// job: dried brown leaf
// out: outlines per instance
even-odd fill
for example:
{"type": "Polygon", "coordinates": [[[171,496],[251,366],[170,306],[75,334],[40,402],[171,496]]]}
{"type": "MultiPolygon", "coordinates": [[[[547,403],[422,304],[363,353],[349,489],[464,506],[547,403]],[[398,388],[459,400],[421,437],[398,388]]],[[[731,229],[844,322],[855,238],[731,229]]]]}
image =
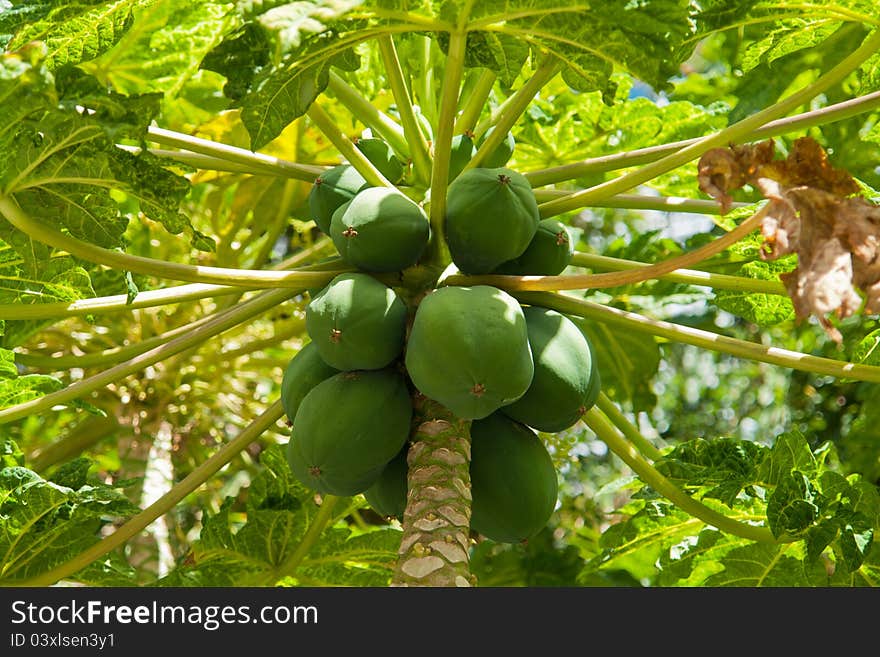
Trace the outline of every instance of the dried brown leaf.
{"type": "Polygon", "coordinates": [[[875,314],[880,312],[880,208],[863,198],[853,196],[859,191],[858,184],[847,171],[832,166],[826,153],[813,138],[804,137],[795,141],[789,154],[784,160],[774,160],[772,139],[753,146],[732,146],[728,149],[712,149],[702,157],[699,164],[699,181],[701,190],[716,199],[725,213],[732,202],[730,192],[748,184],[761,192],[769,202],[762,210],[762,259],[773,260],[789,253],[798,253],[798,268],[781,277],[791,298],[799,321],[813,314],[832,338],[840,343],[842,336],[829,319],[829,315],[844,318],[856,313],[862,304],[862,293],[865,298],[864,312],[875,314]]]}

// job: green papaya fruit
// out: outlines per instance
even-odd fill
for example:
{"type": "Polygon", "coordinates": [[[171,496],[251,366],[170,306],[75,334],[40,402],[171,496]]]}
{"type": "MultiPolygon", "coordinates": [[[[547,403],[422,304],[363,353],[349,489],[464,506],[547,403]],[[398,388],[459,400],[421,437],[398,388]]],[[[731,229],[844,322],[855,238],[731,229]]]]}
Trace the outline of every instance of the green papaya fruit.
{"type": "Polygon", "coordinates": [[[526,393],[513,403],[500,409],[502,413],[519,422],[541,431],[556,432],[574,425],[587,409],[587,396],[589,391],[594,363],[589,342],[574,322],[564,315],[553,310],[536,306],[528,306],[523,308],[534,365],[534,376],[526,393]]]}
{"type": "Polygon", "coordinates": [[[330,236],[343,259],[362,270],[376,272],[390,272],[402,270],[415,264],[424,252],[430,236],[429,220],[420,206],[395,188],[381,187],[372,187],[363,190],[333,213],[330,228],[330,236]]]}
{"type": "Polygon", "coordinates": [[[378,138],[360,138],[355,143],[356,146],[367,158],[382,174],[391,184],[396,184],[402,180],[404,173],[404,166],[397,157],[389,144],[383,140],[378,138]]]}
{"type": "Polygon", "coordinates": [[[353,272],[338,275],[310,301],[306,309],[306,330],[322,359],[329,365],[339,370],[380,369],[388,365],[401,354],[404,345],[407,315],[406,305],[393,290],[365,273],[353,272]]]}
{"type": "Polygon", "coordinates": [[[287,459],[293,473],[306,486],[323,494],[346,496],[362,493],[375,483],[385,467],[403,447],[408,438],[412,413],[411,400],[404,375],[388,367],[383,370],[341,372],[317,384],[302,400],[295,416],[292,436],[286,449],[287,459]]]}
{"type": "MultiPolygon", "coordinates": [[[[501,143],[495,149],[482,159],[480,166],[490,168],[497,168],[506,166],[513,154],[515,149],[515,141],[511,132],[508,132],[501,143]]],[[[492,126],[486,131],[478,141],[477,148],[479,149],[490,135],[494,132],[496,126],[492,126]]]]}
{"type": "Polygon", "coordinates": [[[293,421],[300,403],[307,393],[320,382],[338,373],[338,370],[327,365],[320,355],[314,343],[309,342],[300,349],[289,362],[284,371],[282,378],[280,398],[284,410],[289,420],[293,421]]]}
{"type": "Polygon", "coordinates": [[[405,352],[405,366],[415,387],[426,396],[444,405],[462,419],[476,419],[485,417],[499,408],[514,401],[524,394],[532,380],[533,366],[524,314],[518,302],[506,292],[490,286],[444,287],[429,293],[417,307],[405,352]]]}
{"type": "Polygon", "coordinates": [[[380,476],[374,484],[364,492],[364,496],[372,508],[380,515],[402,519],[406,508],[408,490],[407,473],[408,469],[407,460],[407,447],[405,447],[384,467],[380,476]]]}
{"type": "Polygon", "coordinates": [[[545,527],[556,506],[558,490],[557,476],[551,456],[537,434],[526,426],[499,412],[471,423],[471,459],[470,468],[472,503],[471,528],[489,539],[500,542],[515,543],[528,539],[545,527]]]}
{"type": "Polygon", "coordinates": [[[523,175],[506,168],[488,168],[476,167],[464,171],[449,185],[445,223],[447,241],[452,259],[462,272],[469,274],[487,274],[505,262],[521,255],[526,249],[537,231],[540,218],[537,203],[529,182],[523,175]]]}
{"type": "Polygon", "coordinates": [[[520,256],[497,267],[494,273],[516,275],[531,275],[554,276],[560,274],[571,262],[574,250],[571,238],[565,225],[553,218],[547,218],[539,222],[537,231],[526,249],[520,256]]]}
{"type": "Polygon", "coordinates": [[[473,136],[470,132],[453,136],[451,146],[448,181],[452,181],[459,175],[471,159],[476,151],[473,141],[473,136]]]}
{"type": "Polygon", "coordinates": [[[351,200],[360,191],[371,186],[352,165],[344,164],[330,168],[317,177],[310,191],[308,199],[310,213],[318,228],[324,233],[329,235],[332,215],[339,206],[351,200]]]}

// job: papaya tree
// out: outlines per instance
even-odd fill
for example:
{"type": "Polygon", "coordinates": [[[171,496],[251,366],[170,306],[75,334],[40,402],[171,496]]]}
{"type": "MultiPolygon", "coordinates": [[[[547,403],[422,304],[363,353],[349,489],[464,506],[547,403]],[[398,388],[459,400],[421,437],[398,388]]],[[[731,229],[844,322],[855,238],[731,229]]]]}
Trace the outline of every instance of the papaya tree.
{"type": "Polygon", "coordinates": [[[862,586],[880,583],[880,436],[877,432],[880,308],[878,176],[880,97],[880,17],[872,1],[804,2],[643,0],[637,3],[441,0],[17,2],[0,2],[0,417],[0,583],[7,586],[56,584],[465,586],[486,585],[862,586]]]}

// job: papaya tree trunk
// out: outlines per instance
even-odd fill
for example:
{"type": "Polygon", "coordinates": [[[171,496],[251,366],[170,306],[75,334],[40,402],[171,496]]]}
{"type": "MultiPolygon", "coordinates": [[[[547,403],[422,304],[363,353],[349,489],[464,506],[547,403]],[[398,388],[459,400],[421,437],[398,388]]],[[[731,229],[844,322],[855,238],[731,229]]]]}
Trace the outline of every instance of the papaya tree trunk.
{"type": "Polygon", "coordinates": [[[470,457],[470,422],[459,418],[440,404],[416,392],[414,397],[415,427],[408,455],[408,495],[403,521],[403,534],[391,586],[420,586],[439,587],[470,586],[475,583],[469,569],[469,531],[471,510],[470,457]]]}

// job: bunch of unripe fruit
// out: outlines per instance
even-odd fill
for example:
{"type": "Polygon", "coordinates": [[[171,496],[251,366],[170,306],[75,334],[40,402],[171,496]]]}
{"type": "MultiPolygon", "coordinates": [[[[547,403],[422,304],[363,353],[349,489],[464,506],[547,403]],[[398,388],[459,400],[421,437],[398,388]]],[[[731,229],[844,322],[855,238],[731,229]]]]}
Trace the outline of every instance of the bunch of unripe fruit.
{"type": "MultiPolygon", "coordinates": [[[[557,502],[557,477],[551,456],[536,431],[557,432],[570,428],[595,403],[601,385],[590,342],[573,321],[552,309],[521,304],[506,291],[487,285],[437,287],[423,296],[410,308],[401,293],[380,280],[382,273],[399,272],[419,262],[431,237],[430,221],[421,207],[396,187],[371,187],[350,164],[330,168],[315,181],[308,202],[318,229],[329,235],[344,261],[358,270],[335,276],[325,288],[313,291],[306,313],[306,328],[310,341],[293,357],[283,374],[281,400],[293,429],[286,453],[292,471],[303,484],[321,493],[346,496],[362,493],[378,513],[402,519],[407,499],[407,446],[413,430],[413,394],[419,393],[445,406],[460,419],[470,420],[472,530],[499,542],[517,542],[532,536],[546,524],[557,502]]],[[[464,168],[477,147],[466,134],[454,140],[444,230],[453,263],[464,274],[556,275],[562,272],[572,259],[572,242],[564,225],[554,219],[541,220],[531,187],[523,175],[505,167],[514,147],[509,137],[486,161],[494,166],[464,168]]],[[[386,178],[396,183],[402,179],[404,168],[384,141],[372,139],[357,144],[386,178]]]]}

